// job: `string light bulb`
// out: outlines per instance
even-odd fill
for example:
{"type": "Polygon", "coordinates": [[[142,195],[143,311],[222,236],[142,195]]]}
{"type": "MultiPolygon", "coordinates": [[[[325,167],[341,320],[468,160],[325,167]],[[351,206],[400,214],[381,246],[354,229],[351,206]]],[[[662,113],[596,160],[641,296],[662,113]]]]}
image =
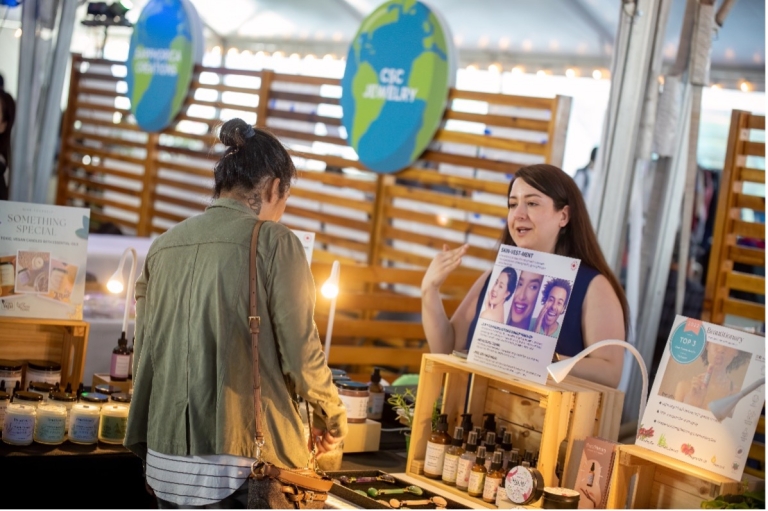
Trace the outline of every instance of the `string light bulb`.
{"type": "Polygon", "coordinates": [[[742,80],[739,85],[739,89],[743,92],[750,92],[752,89],[752,84],[746,80],[742,80]]]}
{"type": "Polygon", "coordinates": [[[596,80],[600,80],[602,77],[602,73],[599,69],[595,69],[592,73],[592,77],[596,80]]]}
{"type": "Polygon", "coordinates": [[[501,65],[497,63],[492,64],[488,66],[488,71],[493,72],[491,73],[497,74],[501,73],[502,69],[501,65]]]}
{"type": "Polygon", "coordinates": [[[512,73],[517,75],[525,73],[524,72],[524,68],[521,66],[514,66],[511,71],[512,73]]]}
{"type": "Polygon", "coordinates": [[[576,72],[573,68],[567,68],[565,72],[565,76],[569,78],[573,78],[575,77],[577,73],[576,72]]]}

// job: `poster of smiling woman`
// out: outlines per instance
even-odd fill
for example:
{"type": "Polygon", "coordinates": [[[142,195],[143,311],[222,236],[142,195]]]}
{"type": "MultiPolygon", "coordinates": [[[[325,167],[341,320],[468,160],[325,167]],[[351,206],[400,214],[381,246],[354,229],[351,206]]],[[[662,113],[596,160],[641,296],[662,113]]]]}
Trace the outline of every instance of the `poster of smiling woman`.
{"type": "Polygon", "coordinates": [[[468,356],[469,361],[508,373],[513,376],[539,383],[545,383],[547,378],[546,367],[552,360],[579,266],[579,260],[502,244],[499,251],[479,313],[468,356]]]}

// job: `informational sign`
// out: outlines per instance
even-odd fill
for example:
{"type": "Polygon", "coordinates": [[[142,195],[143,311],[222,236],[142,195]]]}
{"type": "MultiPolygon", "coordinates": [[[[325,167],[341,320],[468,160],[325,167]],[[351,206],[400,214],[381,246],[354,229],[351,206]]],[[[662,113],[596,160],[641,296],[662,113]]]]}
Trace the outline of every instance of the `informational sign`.
{"type": "Polygon", "coordinates": [[[343,124],[347,132],[347,143],[356,150],[360,160],[371,170],[382,173],[392,173],[408,166],[419,157],[433,139],[441,122],[455,74],[455,50],[448,26],[437,12],[420,1],[412,0],[391,0],[382,4],[362,22],[349,50],[342,87],[343,124]]]}
{"type": "Polygon", "coordinates": [[[142,130],[150,132],[160,132],[171,123],[181,109],[188,94],[195,64],[201,64],[203,53],[203,40],[202,23],[196,10],[188,0],[150,0],[143,9],[133,29],[127,64],[128,71],[127,76],[128,94],[131,104],[131,111],[142,130]]]}
{"type": "Polygon", "coordinates": [[[468,361],[507,373],[512,376],[542,384],[547,381],[547,366],[551,363],[580,264],[579,260],[502,244],[491,274],[486,295],[480,297],[483,301],[468,355],[468,361]]]}
{"type": "Polygon", "coordinates": [[[636,444],[730,478],[740,481],[765,399],[764,385],[765,373],[765,339],[742,331],[683,317],[677,316],[672,327],[639,429],[636,444]]]}
{"type": "Polygon", "coordinates": [[[82,307],[84,295],[88,232],[90,209],[0,201],[0,316],[11,317],[57,319],[82,319],[82,307]]]}
{"type": "Polygon", "coordinates": [[[315,237],[315,233],[293,229],[292,231],[300,240],[305,251],[308,263],[311,265],[314,243],[315,237]]]}

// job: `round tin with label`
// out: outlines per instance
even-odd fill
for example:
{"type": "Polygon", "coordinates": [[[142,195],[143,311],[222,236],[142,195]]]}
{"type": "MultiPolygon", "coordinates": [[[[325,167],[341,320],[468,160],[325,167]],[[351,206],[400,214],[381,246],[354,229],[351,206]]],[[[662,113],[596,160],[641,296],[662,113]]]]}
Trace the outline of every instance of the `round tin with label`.
{"type": "Polygon", "coordinates": [[[578,491],[572,489],[557,487],[545,487],[543,497],[542,508],[547,509],[578,509],[579,505],[580,495],[578,491]]]}
{"type": "Polygon", "coordinates": [[[528,505],[536,502],[543,496],[544,482],[541,473],[534,469],[521,465],[513,468],[509,471],[505,479],[505,490],[508,497],[514,504],[521,505],[528,505]]]}

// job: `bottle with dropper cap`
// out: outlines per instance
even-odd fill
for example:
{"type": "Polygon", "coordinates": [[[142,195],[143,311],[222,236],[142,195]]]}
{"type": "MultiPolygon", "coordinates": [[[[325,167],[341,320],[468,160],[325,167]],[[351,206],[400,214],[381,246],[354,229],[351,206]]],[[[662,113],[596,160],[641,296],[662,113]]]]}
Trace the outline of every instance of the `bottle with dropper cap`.
{"type": "Polygon", "coordinates": [[[469,433],[473,430],[472,415],[468,413],[464,413],[466,414],[461,414],[462,419],[461,424],[463,431],[463,443],[466,444],[468,440],[469,433]]]}
{"type": "Polygon", "coordinates": [[[467,493],[473,497],[482,497],[484,488],[487,471],[485,466],[486,450],[485,446],[480,446],[477,450],[477,454],[475,462],[471,470],[467,493]]]}
{"type": "Polygon", "coordinates": [[[488,474],[487,472],[482,498],[486,502],[495,503],[499,486],[501,485],[506,474],[502,469],[503,451],[498,450],[493,453],[492,461],[488,474]]]}
{"type": "Polygon", "coordinates": [[[477,444],[477,432],[472,430],[469,434],[465,452],[460,457],[457,471],[456,486],[458,490],[467,491],[468,487],[471,470],[476,458],[477,444]]]}
{"type": "Polygon", "coordinates": [[[383,408],[385,397],[384,389],[381,384],[380,368],[374,368],[373,372],[370,378],[369,388],[368,389],[369,393],[367,411],[367,418],[373,420],[381,420],[383,412],[383,408]]]}
{"type": "Polygon", "coordinates": [[[460,426],[455,428],[454,434],[451,446],[447,450],[445,456],[442,475],[442,482],[453,487],[456,483],[459,459],[464,452],[462,447],[463,441],[463,428],[460,426]]]}
{"type": "Polygon", "coordinates": [[[113,349],[110,368],[110,379],[113,381],[127,381],[129,374],[130,359],[131,357],[130,352],[127,347],[128,342],[125,336],[125,331],[118,340],[118,345],[113,349]]]}
{"type": "Polygon", "coordinates": [[[496,433],[493,431],[489,431],[486,435],[486,439],[483,445],[486,449],[486,471],[490,469],[492,458],[492,453],[494,452],[496,443],[496,433]]]}
{"type": "Polygon", "coordinates": [[[448,418],[447,414],[441,414],[438,419],[435,432],[430,436],[427,446],[424,464],[424,476],[435,479],[441,478],[443,469],[445,453],[451,443],[451,437],[447,434],[448,424],[448,418]]]}

